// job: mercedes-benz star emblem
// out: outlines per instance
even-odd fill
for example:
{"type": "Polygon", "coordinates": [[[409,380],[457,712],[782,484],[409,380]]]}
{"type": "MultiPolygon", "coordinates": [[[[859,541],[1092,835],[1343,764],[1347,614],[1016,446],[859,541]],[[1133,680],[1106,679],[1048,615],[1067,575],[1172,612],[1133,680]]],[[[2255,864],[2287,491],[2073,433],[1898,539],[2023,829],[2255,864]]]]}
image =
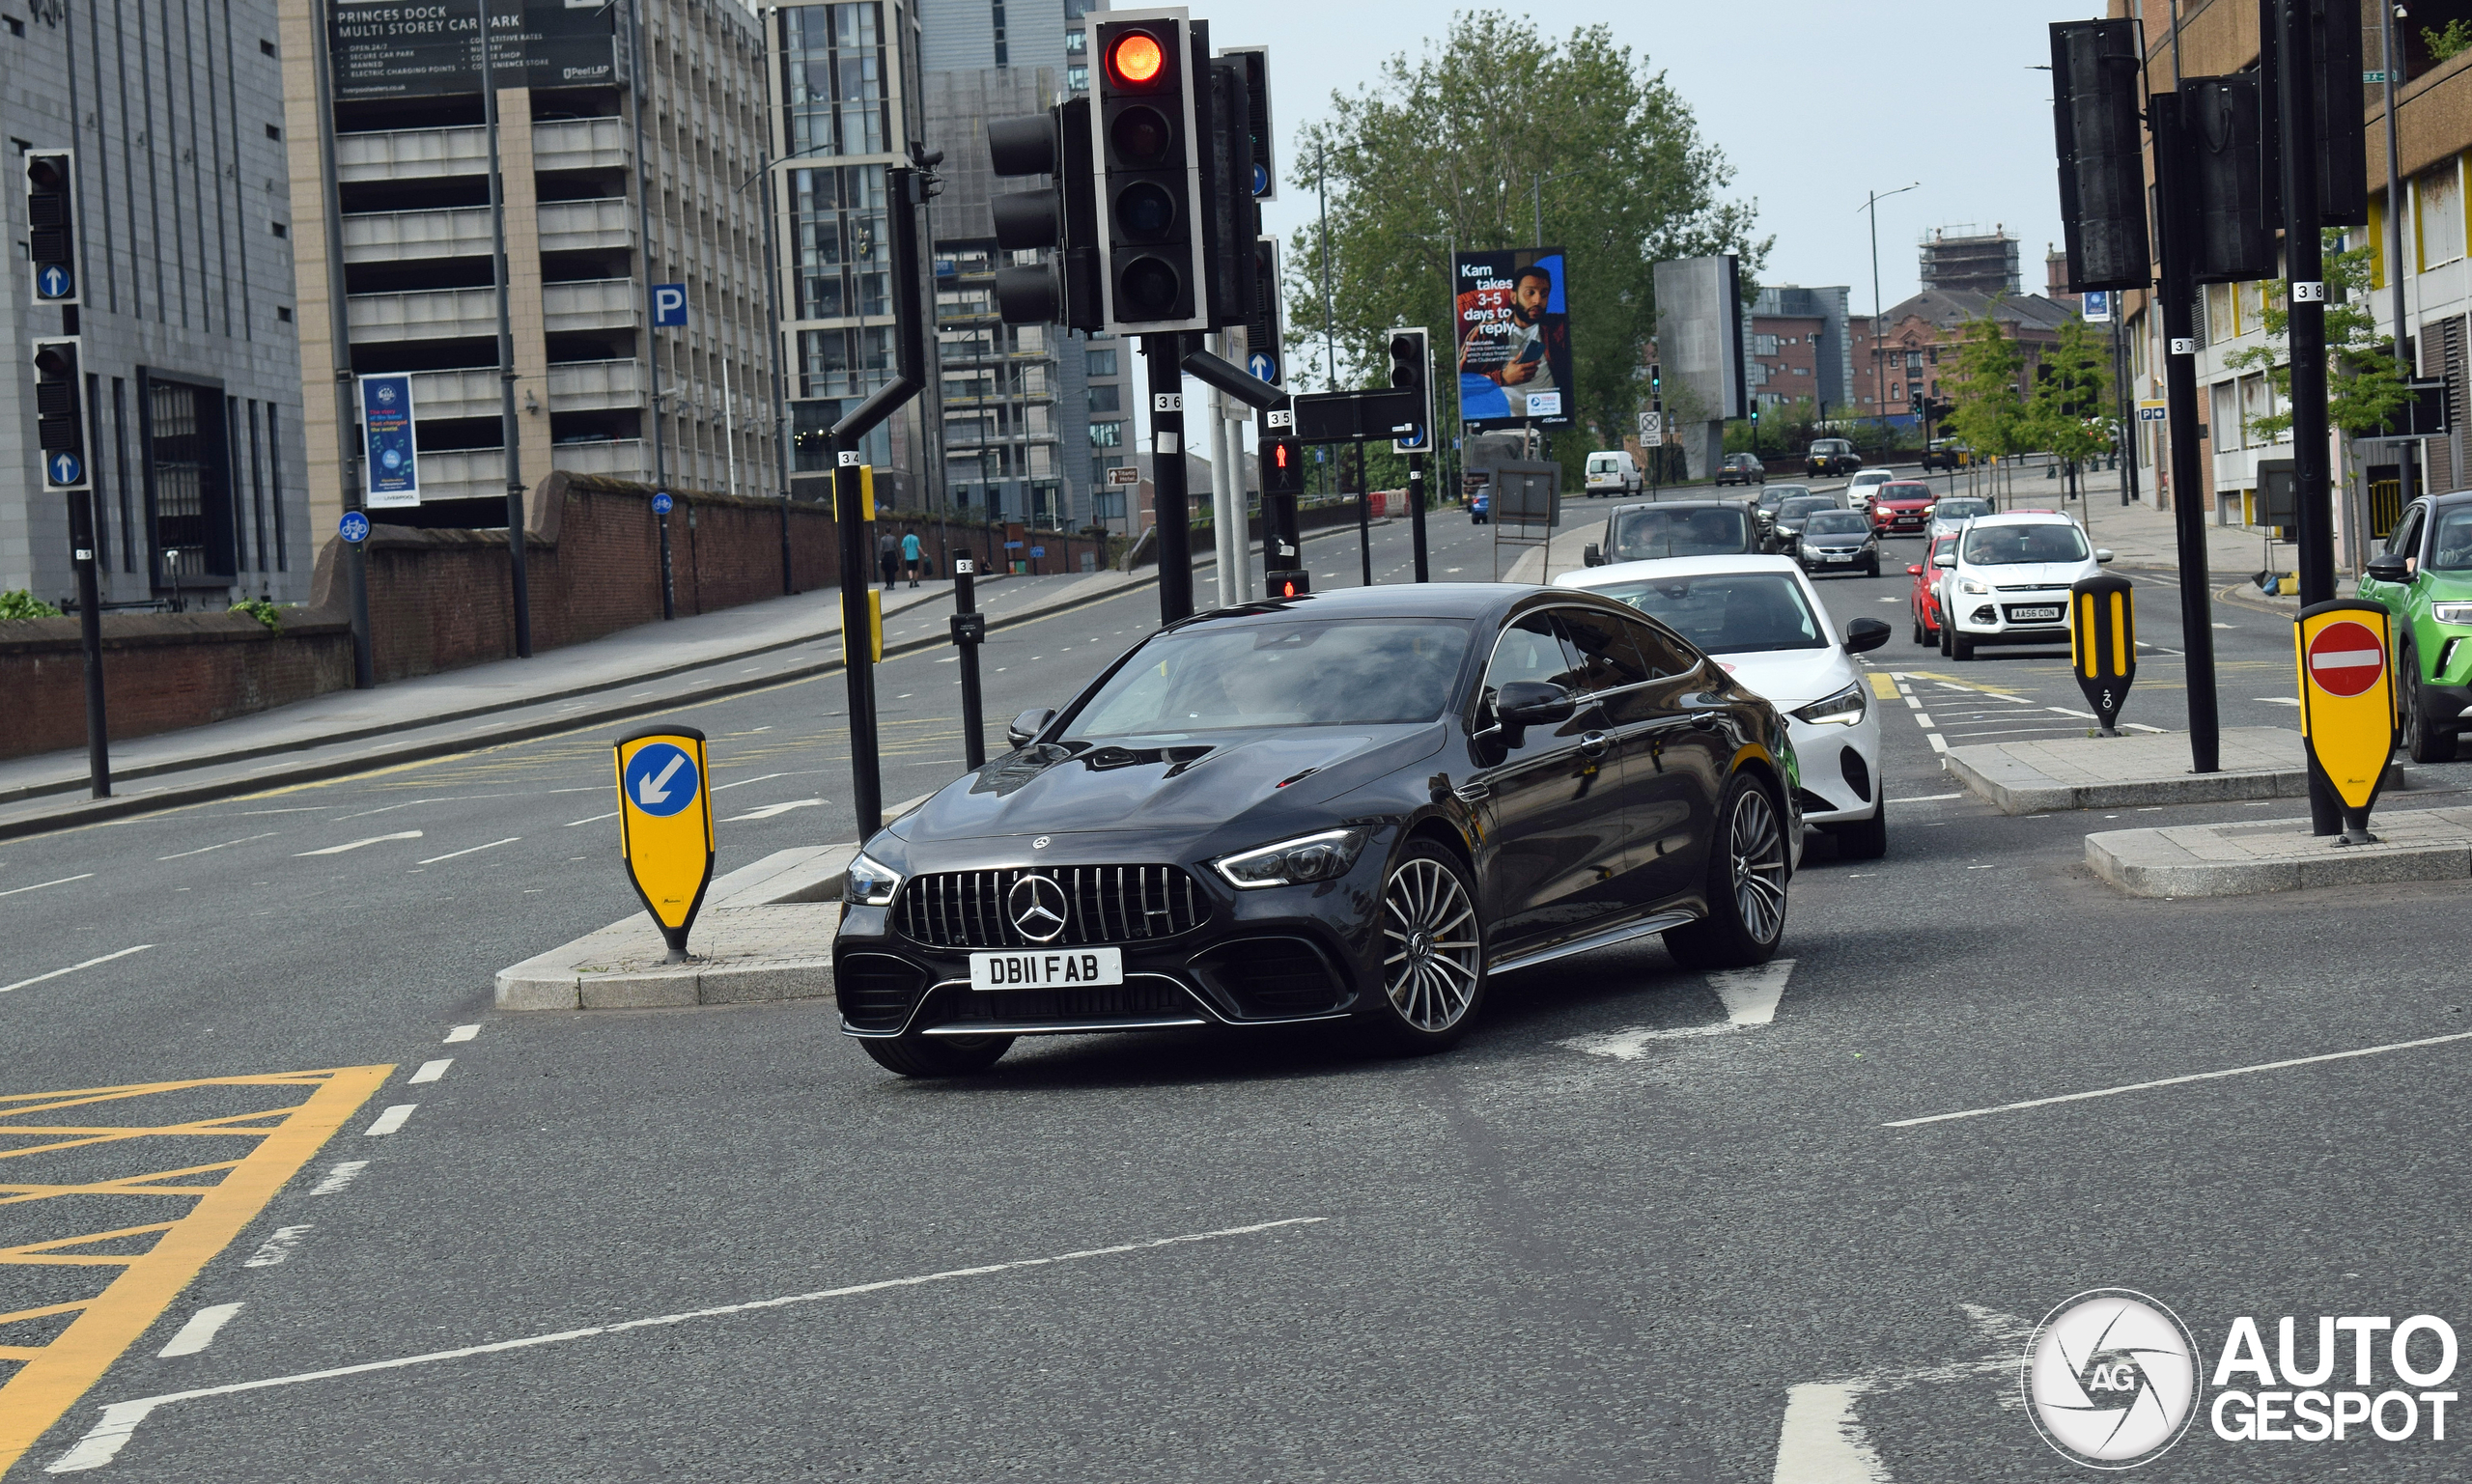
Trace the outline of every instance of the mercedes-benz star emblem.
{"type": "Polygon", "coordinates": [[[1015,928],[1027,939],[1044,944],[1060,937],[1067,925],[1067,899],[1062,887],[1050,877],[1032,874],[1019,878],[1007,895],[1007,913],[1015,928]]]}

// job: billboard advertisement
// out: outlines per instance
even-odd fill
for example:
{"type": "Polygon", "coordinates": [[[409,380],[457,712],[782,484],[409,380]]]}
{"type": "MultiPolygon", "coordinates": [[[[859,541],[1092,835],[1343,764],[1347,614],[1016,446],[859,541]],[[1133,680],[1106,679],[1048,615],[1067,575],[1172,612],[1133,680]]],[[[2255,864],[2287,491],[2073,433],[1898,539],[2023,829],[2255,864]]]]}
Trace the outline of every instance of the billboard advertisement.
{"type": "MultiPolygon", "coordinates": [[[[338,0],[329,7],[329,49],[337,99],[346,101],[478,93],[481,70],[477,3],[415,3],[411,0],[338,0]]],[[[544,88],[607,85],[618,80],[615,23],[618,8],[602,0],[492,0],[492,28],[497,86],[544,88]]]]}
{"type": "Polygon", "coordinates": [[[418,481],[411,378],[407,374],[364,376],[358,378],[360,411],[366,445],[365,505],[372,509],[417,507],[421,502],[418,481]]]}
{"type": "Polygon", "coordinates": [[[1552,430],[1575,426],[1574,367],[1570,343],[1565,255],[1560,248],[1542,248],[1459,253],[1454,256],[1454,338],[1462,421],[1472,429],[1526,423],[1552,430]]]}

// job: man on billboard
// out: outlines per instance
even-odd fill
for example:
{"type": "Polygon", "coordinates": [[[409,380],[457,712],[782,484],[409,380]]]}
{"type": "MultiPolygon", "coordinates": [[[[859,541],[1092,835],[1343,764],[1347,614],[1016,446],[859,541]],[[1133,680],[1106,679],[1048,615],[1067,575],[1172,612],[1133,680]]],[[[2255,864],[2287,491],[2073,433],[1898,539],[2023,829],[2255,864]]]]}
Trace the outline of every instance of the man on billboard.
{"type": "Polygon", "coordinates": [[[1465,254],[1457,262],[1456,322],[1463,420],[1477,422],[1534,421],[1547,426],[1569,426],[1572,378],[1567,309],[1561,279],[1562,255],[1557,250],[1465,254]]]}

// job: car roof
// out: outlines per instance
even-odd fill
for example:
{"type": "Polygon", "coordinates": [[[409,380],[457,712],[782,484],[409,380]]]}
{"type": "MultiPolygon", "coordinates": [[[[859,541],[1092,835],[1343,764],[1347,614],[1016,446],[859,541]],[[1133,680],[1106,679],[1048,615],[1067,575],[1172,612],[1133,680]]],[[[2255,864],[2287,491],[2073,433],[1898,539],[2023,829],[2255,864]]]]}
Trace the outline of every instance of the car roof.
{"type": "Polygon", "coordinates": [[[1755,496],[1731,495],[1674,500],[1663,500],[1628,503],[1615,506],[1608,513],[1609,518],[1636,510],[1682,511],[1719,509],[1740,512],[1744,507],[1744,501],[1755,496]]]}
{"type": "Polygon", "coordinates": [[[2079,525],[2075,518],[2063,513],[2047,511],[2019,511],[1974,517],[1969,523],[1978,527],[1992,527],[2021,525],[2047,525],[2060,524],[2074,527],[2079,525]]]}
{"type": "Polygon", "coordinates": [[[1496,617],[1544,589],[1529,583],[1396,583],[1331,590],[1283,600],[1264,600],[1194,615],[1171,628],[1227,619],[1255,619],[1286,613],[1302,617],[1436,617],[1480,619],[1496,617]]]}
{"type": "Polygon", "coordinates": [[[1800,569],[1792,559],[1782,556],[1744,554],[1643,559],[1618,563],[1563,574],[1553,580],[1557,588],[1589,589],[1618,581],[1657,575],[1710,575],[1736,573],[1779,573],[1799,574],[1800,569]]]}

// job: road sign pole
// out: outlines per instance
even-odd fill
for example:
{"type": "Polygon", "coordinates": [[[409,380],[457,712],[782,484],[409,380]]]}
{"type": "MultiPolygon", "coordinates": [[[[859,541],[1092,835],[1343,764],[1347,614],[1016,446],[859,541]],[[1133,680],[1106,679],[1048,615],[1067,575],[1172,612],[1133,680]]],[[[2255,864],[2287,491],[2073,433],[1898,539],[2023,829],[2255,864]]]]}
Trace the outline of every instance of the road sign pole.
{"type": "Polygon", "coordinates": [[[962,689],[962,716],[966,766],[973,771],[983,767],[986,760],[979,650],[985,636],[985,617],[974,608],[974,559],[963,558],[953,561],[955,611],[952,621],[952,636],[957,647],[962,689]]]}
{"type": "Polygon", "coordinates": [[[1366,487],[1363,445],[1361,441],[1351,445],[1359,503],[1360,548],[1362,585],[1369,588],[1372,584],[1372,572],[1370,564],[1370,545],[1369,491],[1366,487]]]}
{"type": "Polygon", "coordinates": [[[861,456],[854,448],[837,450],[834,484],[836,522],[839,547],[843,646],[857,826],[862,843],[882,827],[881,771],[872,679],[872,610],[867,524],[863,507],[861,456]]]}
{"type": "MultiPolygon", "coordinates": [[[[662,617],[666,622],[675,618],[673,552],[668,515],[666,509],[656,513],[659,542],[660,589],[662,617]]],[[[656,491],[666,495],[666,490],[656,491]]]]}
{"type": "Polygon", "coordinates": [[[111,796],[98,569],[100,553],[97,545],[92,485],[70,495],[73,566],[77,585],[92,798],[100,799],[111,796]]]}
{"type": "Polygon", "coordinates": [[[614,742],[622,854],[632,882],[668,945],[667,962],[687,961],[688,936],[711,882],[715,841],[710,801],[710,770],[705,734],[691,727],[662,723],[630,733],[614,742]]]}
{"type": "Polygon", "coordinates": [[[2375,842],[2368,827],[2370,813],[2392,770],[2392,756],[2400,740],[2390,614],[2381,604],[2358,600],[2332,600],[2303,607],[2295,621],[2295,648],[2303,738],[2315,801],[2321,788],[2339,817],[2339,847],[2375,842]]]}
{"type": "Polygon", "coordinates": [[[1429,582],[1425,498],[1425,455],[1412,453],[1407,456],[1413,551],[1414,580],[1419,583],[1429,582]]]}
{"type": "Polygon", "coordinates": [[[2183,186],[2187,158],[2176,94],[2165,93],[2149,99],[2158,181],[2155,197],[2161,211],[2162,264],[2161,310],[2167,345],[2166,384],[2173,502],[2193,772],[2220,771],[2220,735],[2202,471],[2193,316],[2195,289],[2191,261],[2195,248],[2194,193],[2183,186]]]}
{"type": "Polygon", "coordinates": [[[1193,615],[1190,513],[1184,448],[1185,421],[1183,409],[1183,335],[1180,331],[1144,334],[1140,341],[1150,395],[1153,448],[1154,518],[1158,534],[1159,590],[1162,622],[1169,624],[1193,615]]]}

